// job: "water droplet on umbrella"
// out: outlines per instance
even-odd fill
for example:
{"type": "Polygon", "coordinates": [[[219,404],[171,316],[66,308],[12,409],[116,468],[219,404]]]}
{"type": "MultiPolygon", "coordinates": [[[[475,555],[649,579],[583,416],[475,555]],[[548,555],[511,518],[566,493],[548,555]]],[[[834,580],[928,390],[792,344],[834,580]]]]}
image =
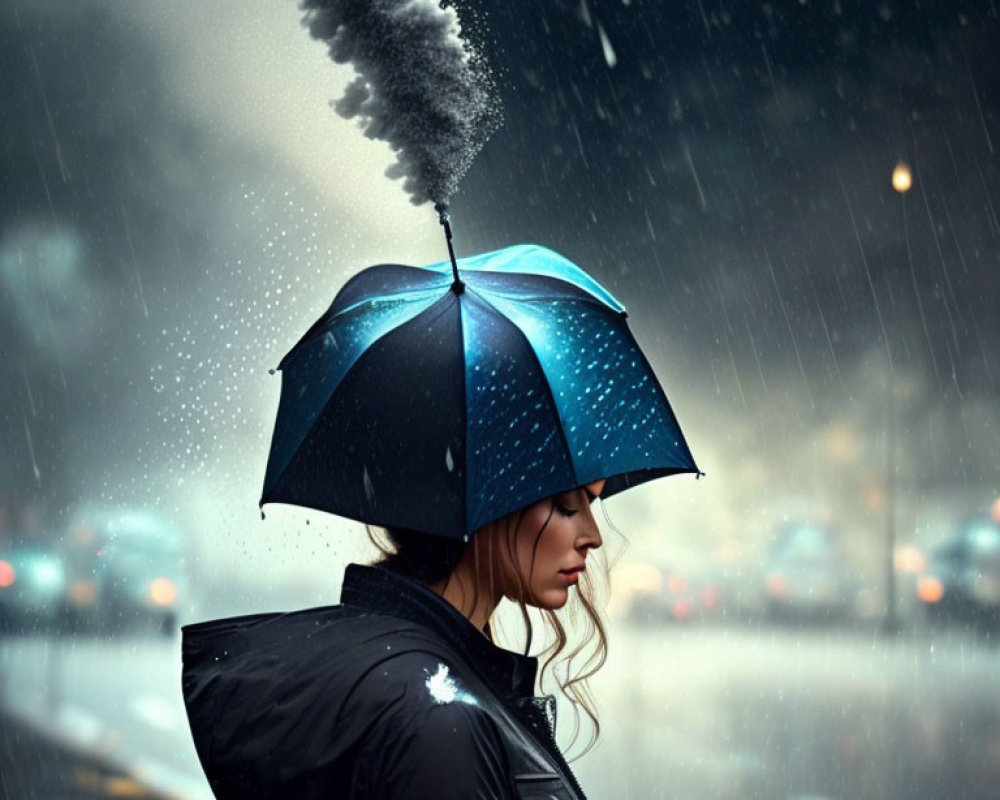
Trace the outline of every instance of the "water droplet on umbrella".
{"type": "Polygon", "coordinates": [[[363,482],[366,499],[370,502],[374,500],[374,488],[366,465],[363,470],[363,482]]]}

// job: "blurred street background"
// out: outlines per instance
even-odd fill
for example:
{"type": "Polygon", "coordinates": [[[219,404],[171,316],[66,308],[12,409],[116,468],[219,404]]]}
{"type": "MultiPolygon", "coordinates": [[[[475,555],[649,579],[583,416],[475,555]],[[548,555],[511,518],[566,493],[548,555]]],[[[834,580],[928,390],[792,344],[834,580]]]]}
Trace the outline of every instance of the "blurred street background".
{"type": "MultiPolygon", "coordinates": [[[[816,800],[996,798],[1000,778],[1000,217],[1000,20],[995,2],[868,0],[778,2],[569,0],[524,4],[455,0],[468,34],[495,67],[505,123],[476,160],[451,208],[458,256],[536,241],[584,266],[624,304],[706,477],[656,481],[609,500],[599,512],[612,579],[609,664],[593,683],[603,710],[601,744],[574,764],[590,797],[816,800]]],[[[328,108],[351,78],[301,26],[295,2],[10,0],[0,11],[0,798],[208,797],[181,706],[179,626],[203,618],[337,603],[344,565],[375,556],[361,525],[289,507],[257,508],[281,382],[269,372],[357,270],[374,263],[430,263],[448,257],[436,216],[383,176],[392,154],[328,108]]],[[[559,739],[570,745],[573,715],[561,710],[559,739]]]]}

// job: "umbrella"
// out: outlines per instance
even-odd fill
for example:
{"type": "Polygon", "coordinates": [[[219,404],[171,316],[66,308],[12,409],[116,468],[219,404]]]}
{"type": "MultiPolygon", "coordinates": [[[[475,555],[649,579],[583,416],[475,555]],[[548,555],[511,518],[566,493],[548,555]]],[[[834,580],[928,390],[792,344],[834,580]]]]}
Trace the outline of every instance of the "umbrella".
{"type": "Polygon", "coordinates": [[[282,388],[261,501],[297,504],[380,526],[400,527],[463,540],[483,525],[544,498],[606,477],[602,498],[657,477],[698,470],[664,392],[627,326],[625,308],[605,289],[571,261],[541,246],[520,245],[485,254],[419,267],[388,264],[367,268],[344,284],[331,306],[281,361],[282,388]]]}

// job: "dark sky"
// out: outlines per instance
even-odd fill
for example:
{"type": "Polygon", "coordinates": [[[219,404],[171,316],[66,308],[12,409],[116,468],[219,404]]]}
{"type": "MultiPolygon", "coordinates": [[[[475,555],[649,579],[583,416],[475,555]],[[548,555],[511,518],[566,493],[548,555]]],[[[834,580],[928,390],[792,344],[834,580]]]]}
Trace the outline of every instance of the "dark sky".
{"type": "Polygon", "coordinates": [[[686,310],[696,357],[710,356],[716,337],[725,334],[742,350],[738,321],[751,316],[763,341],[788,339],[782,302],[806,356],[823,359],[828,348],[818,318],[822,311],[839,356],[850,359],[881,335],[880,312],[900,361],[929,362],[942,392],[995,391],[1000,364],[980,351],[979,342],[996,343],[1000,334],[996,196],[997,109],[1000,61],[990,55],[999,25],[991,3],[659,3],[535,3],[490,11],[491,27],[503,33],[487,42],[494,62],[506,65],[503,86],[509,120],[466,183],[464,201],[480,235],[472,248],[520,236],[541,239],[620,280],[649,283],[647,317],[657,309],[686,310]],[[919,178],[906,201],[907,254],[902,205],[888,178],[899,159],[907,160],[919,178]],[[609,69],[600,41],[601,30],[614,50],[616,65],[609,69]]]}
{"type": "MultiPolygon", "coordinates": [[[[460,255],[531,240],[561,251],[601,279],[628,306],[634,331],[651,353],[701,466],[722,488],[712,501],[730,510],[709,524],[725,534],[746,499],[781,481],[789,493],[830,506],[850,497],[864,517],[860,485],[876,488],[886,422],[886,345],[891,352],[904,484],[916,490],[966,486],[996,492],[995,451],[1000,442],[1000,221],[1000,113],[997,10],[991,2],[656,2],[652,0],[496,3],[461,0],[460,12],[497,71],[506,120],[468,174],[452,206],[460,255]],[[900,159],[913,168],[914,187],[904,198],[892,189],[889,176],[900,159]]],[[[255,505],[277,391],[265,375],[351,271],[373,260],[407,260],[398,242],[370,235],[389,219],[352,224],[349,208],[382,196],[382,175],[319,189],[309,167],[287,156],[288,140],[310,134],[308,119],[279,119],[288,136],[263,130],[275,109],[244,102],[246,116],[259,115],[263,131],[243,139],[186,99],[269,81],[276,63],[299,56],[297,34],[247,42],[222,14],[182,4],[170,29],[148,3],[129,10],[104,2],[15,2],[0,16],[0,493],[54,507],[96,497],[172,504],[185,477],[230,484],[250,479],[239,502],[255,505]],[[238,76],[178,67],[208,49],[231,55],[238,76]]],[[[260,10],[297,26],[298,10],[289,3],[260,10]]],[[[361,135],[322,107],[340,142],[361,135]]],[[[287,100],[302,84],[278,83],[287,100]]],[[[301,29],[301,51],[317,47],[301,29]]]]}

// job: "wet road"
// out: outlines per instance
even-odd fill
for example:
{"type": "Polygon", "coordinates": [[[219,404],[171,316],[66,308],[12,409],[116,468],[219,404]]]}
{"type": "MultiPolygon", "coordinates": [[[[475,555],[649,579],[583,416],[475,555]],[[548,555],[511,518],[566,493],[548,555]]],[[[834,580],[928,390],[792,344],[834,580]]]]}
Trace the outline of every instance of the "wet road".
{"type": "Polygon", "coordinates": [[[745,629],[648,628],[621,632],[612,643],[613,652],[599,690],[606,710],[622,708],[621,718],[605,713],[602,745],[576,767],[593,797],[699,798],[830,798],[834,800],[931,800],[948,798],[995,800],[1000,784],[1000,650],[966,634],[941,632],[931,636],[887,641],[876,635],[797,629],[745,629]]]}
{"type": "MultiPolygon", "coordinates": [[[[77,752],[89,752],[149,786],[172,796],[196,799],[211,797],[191,743],[181,696],[179,637],[133,636],[111,639],[82,636],[65,638],[36,636],[0,638],[0,698],[4,711],[13,719],[28,723],[33,731],[77,752]]],[[[47,800],[48,795],[38,793],[39,800],[47,800]]]]}
{"type": "MultiPolygon", "coordinates": [[[[830,798],[834,800],[930,800],[940,798],[995,799],[1000,779],[1000,651],[968,635],[950,634],[887,641],[872,634],[798,629],[665,627],[632,629],[613,626],[610,661],[595,685],[603,713],[601,745],[573,766],[591,798],[830,798]]],[[[147,637],[53,640],[37,637],[0,641],[0,669],[5,707],[22,715],[33,715],[129,767],[132,773],[153,777],[179,797],[207,797],[180,702],[178,640],[147,637]]],[[[561,714],[560,739],[571,731],[571,717],[561,714]]]]}

